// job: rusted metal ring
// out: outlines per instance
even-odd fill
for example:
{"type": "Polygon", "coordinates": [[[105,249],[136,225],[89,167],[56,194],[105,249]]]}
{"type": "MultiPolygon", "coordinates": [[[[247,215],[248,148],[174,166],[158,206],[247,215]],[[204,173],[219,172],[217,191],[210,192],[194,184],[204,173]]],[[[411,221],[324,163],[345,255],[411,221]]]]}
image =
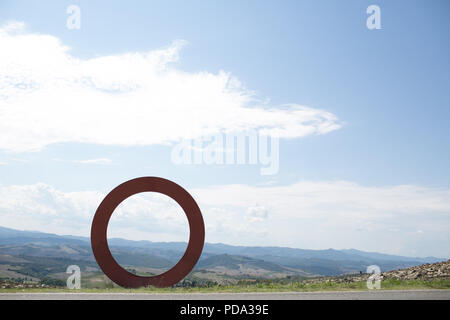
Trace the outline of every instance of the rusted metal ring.
{"type": "Polygon", "coordinates": [[[128,288],[136,288],[145,286],[168,287],[174,285],[186,276],[193,268],[200,257],[204,244],[205,231],[203,218],[200,210],[197,204],[193,198],[187,191],[177,184],[169,180],[157,177],[141,177],[123,183],[111,191],[104,199],[99,206],[94,217],[91,228],[91,244],[94,256],[102,271],[114,282],[120,286],[128,288]],[[159,275],[147,277],[135,275],[127,271],[119,265],[113,257],[108,246],[107,239],[107,229],[110,218],[114,211],[121,202],[131,196],[143,192],[156,192],[161,193],[170,197],[180,205],[186,214],[188,220],[190,231],[188,246],[183,256],[176,265],[169,270],[159,275]]]}

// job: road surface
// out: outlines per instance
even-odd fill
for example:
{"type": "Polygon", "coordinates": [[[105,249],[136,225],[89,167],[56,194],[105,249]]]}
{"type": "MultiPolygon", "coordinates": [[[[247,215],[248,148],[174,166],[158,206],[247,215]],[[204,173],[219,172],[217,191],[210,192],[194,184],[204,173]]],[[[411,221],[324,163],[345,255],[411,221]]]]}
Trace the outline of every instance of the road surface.
{"type": "Polygon", "coordinates": [[[351,291],[329,292],[313,292],[247,293],[191,293],[187,294],[181,293],[77,293],[0,293],[0,300],[385,300],[450,300],[450,290],[375,290],[371,291],[351,291]]]}

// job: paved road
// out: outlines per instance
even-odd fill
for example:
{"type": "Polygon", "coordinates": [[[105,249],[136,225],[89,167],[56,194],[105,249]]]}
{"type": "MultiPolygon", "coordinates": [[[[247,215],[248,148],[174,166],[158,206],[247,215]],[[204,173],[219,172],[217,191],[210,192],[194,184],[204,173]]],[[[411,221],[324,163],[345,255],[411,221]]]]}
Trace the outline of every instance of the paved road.
{"type": "Polygon", "coordinates": [[[0,300],[222,300],[320,300],[359,300],[363,299],[376,300],[381,300],[385,299],[392,300],[450,300],[450,290],[410,290],[406,291],[400,290],[391,290],[387,291],[381,290],[375,290],[371,291],[321,292],[294,292],[272,293],[210,293],[206,294],[202,293],[176,294],[164,294],[122,293],[0,293],[0,300]]]}

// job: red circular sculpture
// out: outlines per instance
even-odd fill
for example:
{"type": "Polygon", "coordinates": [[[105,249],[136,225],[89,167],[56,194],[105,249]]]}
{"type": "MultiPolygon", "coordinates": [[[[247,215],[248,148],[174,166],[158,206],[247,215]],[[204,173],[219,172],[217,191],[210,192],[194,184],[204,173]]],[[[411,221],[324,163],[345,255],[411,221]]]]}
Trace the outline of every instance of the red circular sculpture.
{"type": "Polygon", "coordinates": [[[109,193],[100,204],[95,214],[91,229],[91,242],[93,253],[98,264],[104,273],[114,282],[122,287],[131,288],[136,288],[144,286],[169,287],[175,284],[185,277],[193,268],[200,257],[203,247],[205,234],[203,217],[197,203],[187,191],[177,184],[169,180],[157,177],[141,177],[126,182],[118,186],[109,193]],[[159,275],[147,277],[135,275],[122,268],[114,259],[109,249],[107,241],[107,229],[110,218],[114,211],[121,202],[133,195],[141,192],[156,192],[164,194],[170,197],[180,205],[184,211],[188,220],[190,231],[190,235],[187,248],[183,256],[176,265],[169,270],[159,275]]]}

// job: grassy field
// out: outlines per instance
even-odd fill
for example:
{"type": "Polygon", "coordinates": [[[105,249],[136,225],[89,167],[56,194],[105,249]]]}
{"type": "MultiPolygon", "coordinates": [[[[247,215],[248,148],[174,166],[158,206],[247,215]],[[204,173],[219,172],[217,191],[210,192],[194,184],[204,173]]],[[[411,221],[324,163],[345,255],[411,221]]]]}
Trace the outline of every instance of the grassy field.
{"type": "MultiPolygon", "coordinates": [[[[228,285],[221,285],[210,287],[188,287],[166,288],[157,288],[151,287],[136,289],[124,289],[112,284],[110,288],[100,289],[89,289],[71,290],[64,288],[36,288],[22,289],[18,288],[10,289],[0,289],[0,293],[27,292],[90,292],[88,293],[103,292],[132,293],[204,293],[237,292],[303,292],[326,291],[368,290],[365,282],[336,283],[330,282],[312,283],[294,282],[285,284],[267,283],[228,285]]],[[[420,280],[402,280],[388,279],[381,282],[381,290],[407,290],[430,289],[450,289],[450,279],[420,280]]]]}

